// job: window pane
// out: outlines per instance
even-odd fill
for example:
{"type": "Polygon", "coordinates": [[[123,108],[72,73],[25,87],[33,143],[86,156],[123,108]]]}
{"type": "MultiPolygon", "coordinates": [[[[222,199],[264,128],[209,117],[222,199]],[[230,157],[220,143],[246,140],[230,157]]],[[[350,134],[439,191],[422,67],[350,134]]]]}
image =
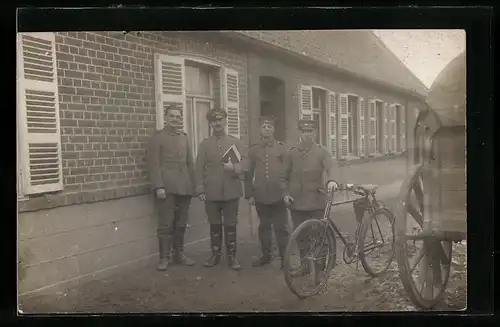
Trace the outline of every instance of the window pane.
{"type": "Polygon", "coordinates": [[[313,120],[317,122],[316,123],[318,127],[318,132],[315,139],[316,144],[321,144],[320,141],[320,136],[322,132],[321,128],[321,124],[320,117],[319,113],[314,113],[313,116],[313,120]]]}
{"type": "Polygon", "coordinates": [[[185,124],[186,128],[186,132],[191,139],[193,134],[192,114],[192,99],[188,98],[186,100],[186,115],[187,116],[183,117],[183,123],[185,124]]]}
{"type": "Polygon", "coordinates": [[[211,94],[210,85],[210,73],[207,69],[203,69],[198,67],[186,66],[186,91],[188,94],[209,95],[211,94]]]}
{"type": "Polygon", "coordinates": [[[196,103],[196,109],[195,107],[196,115],[196,124],[197,126],[196,131],[199,144],[202,140],[210,136],[210,129],[209,124],[206,118],[206,115],[210,109],[210,102],[206,101],[199,101],[199,99],[196,103]]]}

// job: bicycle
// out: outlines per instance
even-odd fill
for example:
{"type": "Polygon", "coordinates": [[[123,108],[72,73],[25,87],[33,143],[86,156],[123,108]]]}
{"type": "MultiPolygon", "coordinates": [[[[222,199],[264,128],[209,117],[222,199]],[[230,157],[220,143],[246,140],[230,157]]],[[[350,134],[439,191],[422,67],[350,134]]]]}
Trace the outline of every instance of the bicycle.
{"type": "MultiPolygon", "coordinates": [[[[387,271],[394,258],[394,215],[384,203],[376,199],[376,193],[378,186],[369,184],[365,185],[346,184],[339,186],[338,191],[351,191],[361,197],[336,203],[333,202],[336,191],[330,192],[327,197],[327,203],[322,219],[309,219],[300,224],[290,236],[284,259],[284,276],[287,285],[296,296],[303,298],[315,295],[325,289],[329,275],[336,263],[336,240],[335,235],[336,233],[344,245],[343,259],[346,264],[360,261],[365,271],[372,277],[376,277],[387,271]],[[347,203],[353,203],[357,224],[353,241],[349,242],[343,235],[335,223],[330,217],[331,207],[347,203]],[[368,259],[368,254],[385,245],[389,245],[388,258],[384,261],[371,264],[368,259]],[[292,281],[293,277],[301,278],[311,274],[313,290],[307,292],[298,288],[292,281]],[[299,262],[299,269],[292,269],[292,262],[296,253],[293,242],[298,242],[299,262]],[[314,247],[306,252],[305,243],[305,238],[313,240],[314,247]],[[388,223],[383,225],[379,221],[381,217],[387,219],[388,223]],[[389,233],[389,237],[382,232],[382,226],[385,227],[385,234],[389,233]],[[315,232],[320,234],[314,238],[315,232]]],[[[312,284],[309,278],[307,284],[312,284]]]]}

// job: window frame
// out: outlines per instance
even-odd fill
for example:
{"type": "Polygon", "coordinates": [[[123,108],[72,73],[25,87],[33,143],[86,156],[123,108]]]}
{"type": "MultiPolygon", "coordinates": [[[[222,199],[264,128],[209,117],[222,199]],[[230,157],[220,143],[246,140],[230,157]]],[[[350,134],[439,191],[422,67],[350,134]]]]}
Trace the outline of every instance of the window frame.
{"type": "Polygon", "coordinates": [[[347,96],[347,139],[348,149],[347,153],[348,157],[358,157],[359,147],[360,147],[358,135],[360,126],[357,122],[359,119],[360,112],[359,111],[359,107],[361,96],[353,93],[345,93],[347,96]],[[349,98],[351,97],[356,98],[356,104],[355,108],[351,108],[349,98]],[[354,130],[354,124],[356,124],[356,130],[354,130]],[[351,124],[348,123],[350,118],[351,124]],[[351,135],[352,134],[353,138],[351,141],[351,135]],[[351,147],[351,151],[349,151],[349,147],[351,147]],[[353,112],[356,111],[356,114],[353,112]]]}
{"type": "MultiPolygon", "coordinates": [[[[220,61],[200,55],[187,54],[183,52],[154,51],[155,65],[157,65],[158,59],[161,63],[163,57],[166,60],[165,56],[176,61],[182,62],[183,70],[183,100],[184,106],[183,115],[189,114],[186,102],[188,98],[210,101],[212,109],[219,102],[221,107],[228,110],[229,102],[226,98],[227,89],[226,79],[229,72],[232,76],[236,75],[237,85],[237,100],[238,124],[240,124],[240,119],[241,103],[239,87],[240,81],[240,71],[231,68],[220,61]],[[187,71],[186,66],[204,66],[214,70],[214,74],[209,74],[210,91],[211,95],[190,93],[187,92],[187,71]],[[216,79],[216,74],[219,74],[219,94],[215,93],[216,79]]],[[[163,101],[156,100],[156,121],[157,119],[156,129],[159,130],[163,128],[164,124],[164,118],[162,114],[163,107],[158,105],[163,101]]],[[[154,82],[155,88],[155,93],[158,93],[158,89],[161,89],[160,81],[157,77],[155,68],[154,82]]],[[[238,137],[240,137],[241,127],[238,125],[238,137]]],[[[234,110],[234,103],[231,103],[232,110],[234,110]]],[[[228,128],[226,123],[226,132],[228,132],[228,128]]],[[[157,100],[160,95],[156,94],[157,100]]],[[[196,104],[193,100],[193,106],[196,104]]],[[[191,138],[193,136],[187,135],[191,138]]]]}
{"type": "Polygon", "coordinates": [[[327,106],[329,90],[322,87],[314,86],[316,85],[311,85],[312,93],[312,102],[311,100],[312,108],[312,115],[313,121],[315,116],[318,116],[318,132],[317,134],[318,144],[324,147],[328,147],[328,137],[325,132],[328,131],[327,123],[328,121],[328,108],[327,106]],[[314,95],[317,91],[321,92],[318,99],[324,101],[318,101],[318,103],[322,103],[324,107],[322,108],[314,106],[314,99],[315,99],[314,95]]]}

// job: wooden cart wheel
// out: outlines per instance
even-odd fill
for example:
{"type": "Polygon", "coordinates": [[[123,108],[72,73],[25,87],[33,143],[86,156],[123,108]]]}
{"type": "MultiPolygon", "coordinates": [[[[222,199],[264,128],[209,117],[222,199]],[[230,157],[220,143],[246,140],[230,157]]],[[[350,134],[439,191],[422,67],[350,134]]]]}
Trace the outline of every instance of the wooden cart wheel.
{"type": "Polygon", "coordinates": [[[450,272],[452,249],[452,241],[438,238],[428,231],[423,230],[425,185],[423,177],[424,167],[418,165],[402,185],[396,211],[396,255],[401,281],[412,302],[421,309],[429,309],[433,307],[439,302],[448,282],[450,272]]]}

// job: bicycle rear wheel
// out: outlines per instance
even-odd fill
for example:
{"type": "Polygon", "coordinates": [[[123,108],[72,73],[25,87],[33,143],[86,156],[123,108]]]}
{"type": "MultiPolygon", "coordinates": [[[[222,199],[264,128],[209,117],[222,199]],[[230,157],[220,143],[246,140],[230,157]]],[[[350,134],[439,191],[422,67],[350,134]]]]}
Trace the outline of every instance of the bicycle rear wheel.
{"type": "Polygon", "coordinates": [[[287,285],[292,292],[299,298],[306,298],[317,294],[326,287],[330,271],[333,269],[336,258],[336,251],[335,238],[332,232],[323,221],[315,219],[310,219],[299,225],[290,237],[284,260],[284,277],[287,285]]]}
{"type": "Polygon", "coordinates": [[[358,241],[359,258],[365,271],[374,278],[387,271],[394,258],[394,246],[395,242],[394,225],[394,217],[391,212],[386,209],[381,209],[368,216],[365,216],[362,221],[358,241]]]}

